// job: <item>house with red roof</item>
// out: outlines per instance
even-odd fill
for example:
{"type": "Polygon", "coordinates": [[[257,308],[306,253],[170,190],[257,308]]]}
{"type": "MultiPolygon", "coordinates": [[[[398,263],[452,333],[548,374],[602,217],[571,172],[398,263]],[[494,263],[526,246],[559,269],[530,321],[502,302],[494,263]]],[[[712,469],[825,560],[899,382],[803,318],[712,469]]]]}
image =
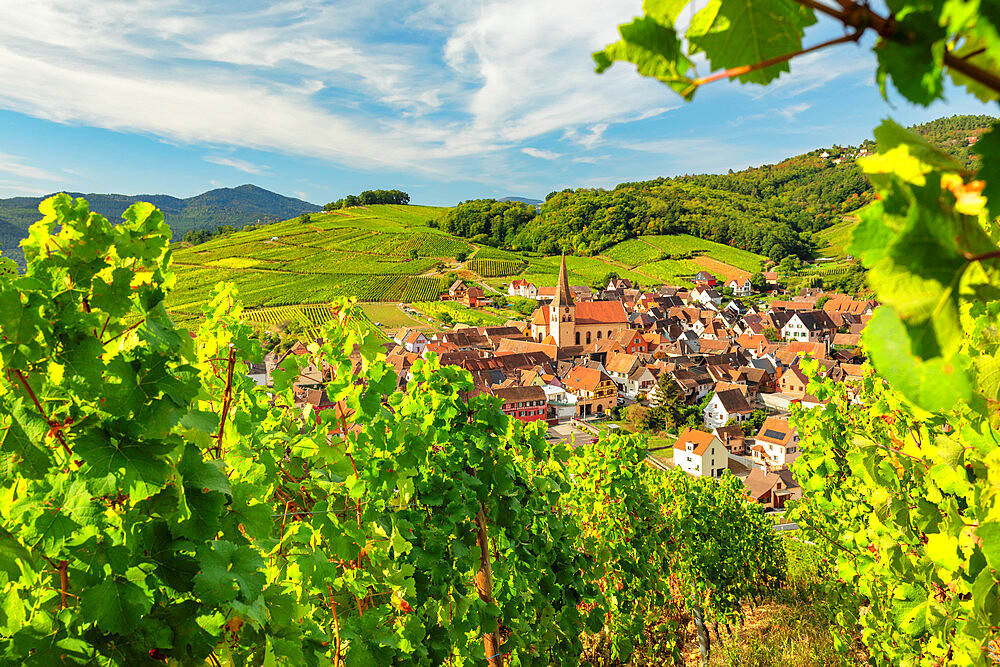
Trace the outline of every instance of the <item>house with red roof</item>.
{"type": "Polygon", "coordinates": [[[678,436],[673,446],[673,456],[675,464],[690,475],[698,476],[719,477],[728,469],[729,457],[729,452],[718,437],[710,433],[698,430],[687,429],[678,436]]]}

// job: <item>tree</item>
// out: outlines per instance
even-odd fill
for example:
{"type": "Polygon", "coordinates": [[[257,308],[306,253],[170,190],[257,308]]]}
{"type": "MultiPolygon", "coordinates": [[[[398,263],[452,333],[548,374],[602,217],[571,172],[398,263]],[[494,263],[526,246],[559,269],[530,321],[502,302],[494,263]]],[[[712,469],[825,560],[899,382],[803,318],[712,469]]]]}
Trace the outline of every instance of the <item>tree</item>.
{"type": "Polygon", "coordinates": [[[797,258],[790,256],[781,259],[778,265],[778,272],[785,276],[793,275],[798,272],[800,264],[797,258]]]}
{"type": "Polygon", "coordinates": [[[298,222],[302,224],[306,224],[310,222],[310,215],[307,213],[302,213],[297,218],[298,222]]]}
{"type": "Polygon", "coordinates": [[[420,256],[418,250],[414,248],[410,250],[409,255],[411,260],[415,260],[419,259],[420,256]]]}
{"type": "Polygon", "coordinates": [[[750,280],[753,291],[759,293],[765,292],[767,287],[767,281],[762,272],[757,272],[752,275],[750,280]]]}
{"type": "Polygon", "coordinates": [[[764,328],[763,332],[762,332],[766,339],[771,342],[778,342],[780,339],[780,335],[777,329],[773,326],[769,326],[764,328]]]}
{"type": "Polygon", "coordinates": [[[815,309],[823,309],[824,305],[829,301],[830,297],[828,294],[822,294],[817,300],[815,304],[815,309]]]}
{"type": "Polygon", "coordinates": [[[750,417],[741,423],[741,428],[745,436],[752,436],[757,434],[762,426],[768,415],[766,411],[761,409],[758,409],[753,411],[750,417]]]}
{"type": "Polygon", "coordinates": [[[465,262],[468,258],[470,254],[468,250],[461,250],[456,253],[455,257],[455,261],[459,263],[465,262]]]}

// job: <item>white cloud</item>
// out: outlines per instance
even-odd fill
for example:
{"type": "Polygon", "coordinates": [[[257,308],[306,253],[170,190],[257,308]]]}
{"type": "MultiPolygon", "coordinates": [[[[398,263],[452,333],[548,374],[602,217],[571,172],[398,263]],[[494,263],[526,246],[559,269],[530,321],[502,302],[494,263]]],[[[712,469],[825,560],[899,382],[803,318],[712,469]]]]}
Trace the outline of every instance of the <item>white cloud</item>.
{"type": "Polygon", "coordinates": [[[784,108],[776,109],[777,113],[789,120],[790,120],[799,114],[804,112],[812,107],[812,105],[808,103],[799,103],[784,108]]]}
{"type": "Polygon", "coordinates": [[[56,183],[61,180],[60,176],[40,168],[25,164],[20,157],[6,154],[0,153],[0,172],[10,174],[31,181],[39,181],[51,183],[56,183]]]}
{"type": "MultiPolygon", "coordinates": [[[[488,182],[511,177],[498,167],[519,151],[541,159],[568,157],[607,143],[611,128],[656,117],[682,104],[661,83],[635,75],[634,67],[622,62],[598,77],[589,54],[618,38],[616,27],[641,11],[638,5],[591,0],[540,2],[533,0],[488,0],[477,4],[416,0],[401,5],[384,0],[347,0],[333,4],[303,0],[201,6],[176,0],[92,0],[83,4],[62,0],[36,0],[29,4],[0,0],[0,108],[58,122],[142,134],[221,152],[237,147],[315,157],[358,168],[390,168],[488,182]],[[541,139],[567,142],[545,152],[531,145],[541,139]]],[[[267,168],[216,154],[204,159],[253,174],[267,168]]]]}
{"type": "Polygon", "coordinates": [[[559,153],[556,153],[551,151],[529,147],[521,148],[521,152],[532,157],[548,160],[554,160],[563,156],[559,153]]]}
{"type": "Polygon", "coordinates": [[[230,167],[249,174],[261,174],[268,170],[268,166],[259,166],[247,161],[239,159],[220,156],[205,156],[203,159],[207,162],[219,165],[230,167]]]}

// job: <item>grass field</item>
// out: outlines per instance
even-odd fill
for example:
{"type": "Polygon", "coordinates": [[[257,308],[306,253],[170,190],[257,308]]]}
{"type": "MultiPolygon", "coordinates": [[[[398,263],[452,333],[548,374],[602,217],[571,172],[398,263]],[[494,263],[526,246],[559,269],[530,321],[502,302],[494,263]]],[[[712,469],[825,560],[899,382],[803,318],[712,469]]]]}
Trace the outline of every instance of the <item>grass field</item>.
{"type": "Polygon", "coordinates": [[[427,322],[416,319],[401,310],[396,303],[360,303],[359,307],[372,321],[385,330],[393,330],[405,327],[427,330],[430,328],[427,322]]]}
{"type": "Polygon", "coordinates": [[[845,217],[842,221],[817,233],[815,237],[819,246],[816,254],[821,257],[829,257],[846,256],[852,230],[859,223],[855,217],[845,217]]]}

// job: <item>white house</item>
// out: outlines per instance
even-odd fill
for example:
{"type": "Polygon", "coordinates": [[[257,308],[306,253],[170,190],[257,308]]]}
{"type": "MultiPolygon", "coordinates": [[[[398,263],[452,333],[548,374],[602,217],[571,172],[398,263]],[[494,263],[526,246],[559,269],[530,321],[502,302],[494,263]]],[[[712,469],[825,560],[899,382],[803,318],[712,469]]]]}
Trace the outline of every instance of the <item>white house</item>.
{"type": "Polygon", "coordinates": [[[735,296],[739,297],[751,295],[753,291],[750,279],[750,276],[743,274],[729,279],[725,284],[725,286],[731,288],[735,296]]]}
{"type": "Polygon", "coordinates": [[[553,385],[544,385],[540,388],[545,392],[547,404],[560,422],[567,421],[575,417],[577,410],[577,397],[571,393],[567,392],[565,388],[553,385]]]}
{"type": "Polygon", "coordinates": [[[781,336],[784,341],[791,341],[824,342],[836,333],[836,326],[828,314],[823,311],[799,311],[792,315],[781,329],[781,336]]]}
{"type": "Polygon", "coordinates": [[[767,418],[756,436],[756,443],[752,448],[751,453],[754,463],[765,470],[775,467],[787,467],[798,457],[799,451],[798,445],[799,437],[795,428],[791,426],[787,419],[773,416],[767,418]]]}
{"type": "Polygon", "coordinates": [[[752,409],[743,393],[737,389],[729,389],[722,391],[717,391],[710,400],[704,411],[704,422],[706,427],[712,429],[726,425],[731,419],[738,423],[748,419],[752,413],[752,409]]]}
{"type": "Polygon", "coordinates": [[[630,374],[629,374],[622,386],[622,393],[626,398],[637,399],[641,395],[648,395],[651,390],[656,386],[656,378],[647,366],[640,366],[630,374]]]}
{"type": "Polygon", "coordinates": [[[692,303],[698,303],[705,307],[713,307],[714,310],[721,304],[722,298],[721,294],[716,290],[710,287],[695,287],[691,292],[692,303]]]}
{"type": "Polygon", "coordinates": [[[719,477],[728,469],[729,455],[728,451],[720,439],[713,434],[697,430],[687,429],[678,437],[673,446],[674,450],[673,454],[675,464],[690,475],[699,476],[719,477]]]}
{"type": "Polygon", "coordinates": [[[508,295],[524,298],[533,299],[538,299],[538,290],[536,285],[524,279],[515,279],[508,285],[508,295]]]}
{"type": "Polygon", "coordinates": [[[407,352],[415,353],[421,355],[429,341],[421,332],[411,329],[403,328],[394,335],[394,341],[405,348],[407,352]]]}

